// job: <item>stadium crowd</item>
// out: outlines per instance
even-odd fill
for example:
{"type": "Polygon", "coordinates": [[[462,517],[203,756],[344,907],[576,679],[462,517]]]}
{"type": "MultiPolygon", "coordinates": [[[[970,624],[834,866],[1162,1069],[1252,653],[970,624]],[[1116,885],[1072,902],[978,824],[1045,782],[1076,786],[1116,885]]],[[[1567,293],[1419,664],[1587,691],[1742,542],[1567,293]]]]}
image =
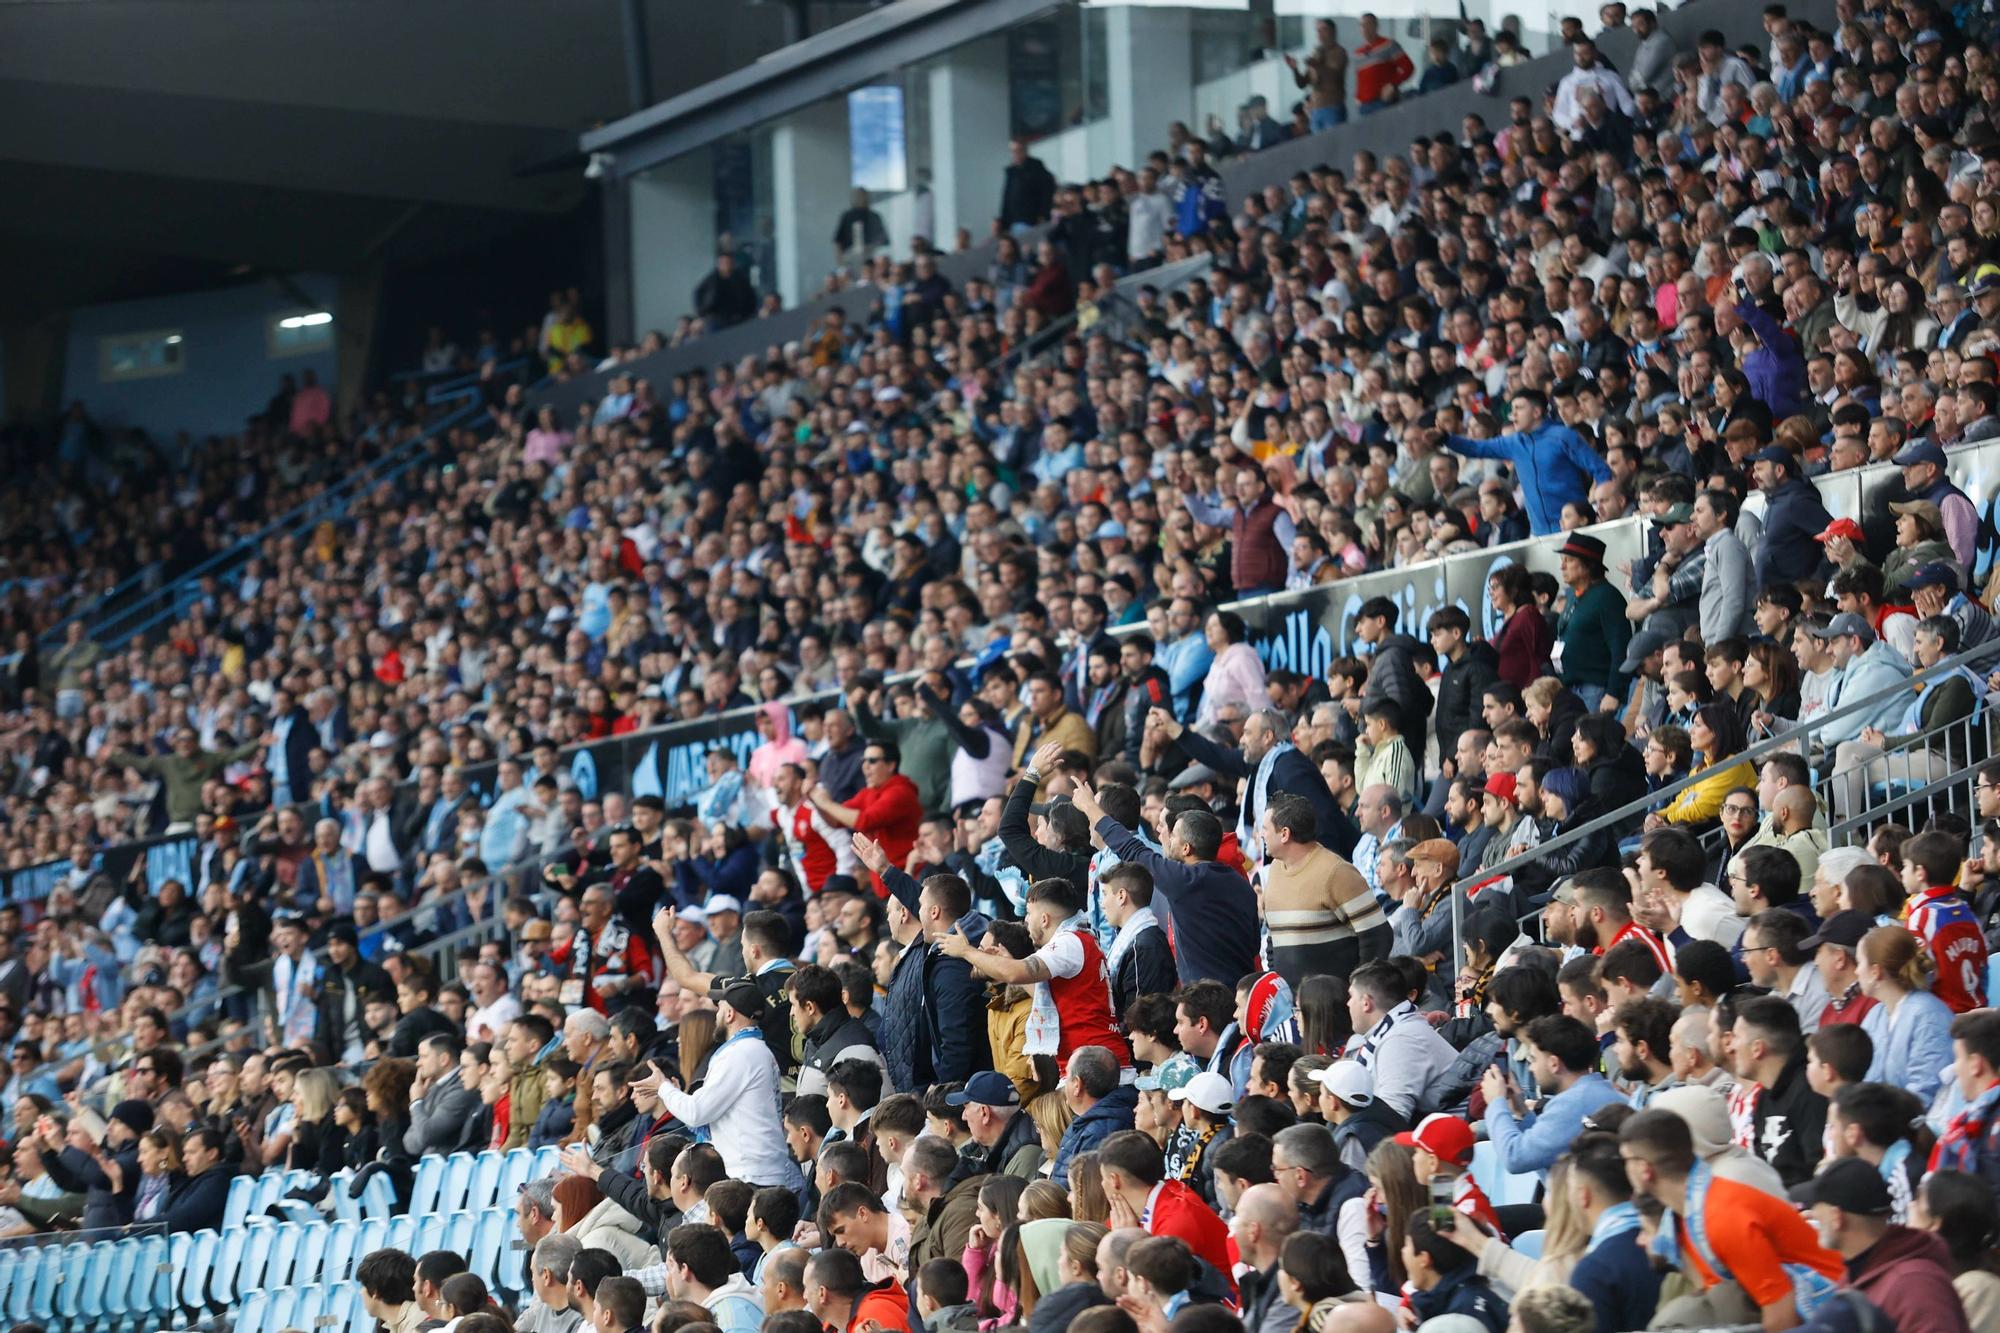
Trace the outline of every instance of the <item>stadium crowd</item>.
{"type": "MultiPolygon", "coordinates": [[[[485,419],[432,439],[424,462],[210,587],[164,635],[105,654],[84,633],[37,653],[66,593],[151,563],[160,579],[420,425],[387,402],[338,437],[290,403],[238,441],[169,451],[144,485],[89,471],[86,420],[67,494],[11,524],[8,863],[71,858],[46,898],[0,902],[0,1031],[9,1055],[0,1232],[219,1223],[232,1178],[281,1167],[312,1171],[304,1204],[382,1177],[403,1200],[426,1153],[561,1144],[563,1169],[521,1192],[519,1280],[492,1293],[453,1254],[372,1253],[357,1280],[385,1329],[931,1329],[1612,1331],[1652,1327],[2000,1329],[2000,1021],[1984,993],[2000,853],[2000,767],[1987,754],[1984,671],[1938,666],[2000,638],[1978,571],[1979,511],[1945,473],[1953,453],[1993,437],[2000,303],[2000,85],[1983,16],[1842,2],[1833,32],[1766,10],[1767,47],[1674,51],[1649,12],[1604,11],[1643,39],[1622,75],[1578,32],[1572,73],[1540,100],[1226,208],[1194,138],[1141,175],[1055,190],[1051,237],[960,292],[922,271],[769,358],[656,387],[621,377],[574,421],[539,412],[495,369],[485,419]],[[1365,600],[1324,675],[1267,670],[1227,602],[1533,536],[1558,552],[1560,576],[1499,570],[1478,623],[1456,606],[1409,625],[1393,600],[1365,600]],[[756,703],[760,741],[745,763],[723,748],[690,804],[576,789],[566,746],[756,703]],[[1112,272],[1206,251],[1212,275],[1142,299],[1138,339],[1098,327],[1112,272]],[[1893,526],[1829,515],[1808,478],[1878,460],[1900,472],[1893,526]],[[167,828],[199,839],[188,878],[98,874],[107,848],[167,828]],[[1932,805],[1868,820],[1878,785],[1970,774],[1932,805]],[[1591,522],[1644,515],[1642,554],[1614,568],[1591,522]],[[1076,314],[1054,354],[1001,368],[1026,333],[1076,314]],[[119,543],[104,514],[133,517],[160,549],[119,543]]],[[[589,335],[565,294],[533,342],[575,368],[589,335]]]]}

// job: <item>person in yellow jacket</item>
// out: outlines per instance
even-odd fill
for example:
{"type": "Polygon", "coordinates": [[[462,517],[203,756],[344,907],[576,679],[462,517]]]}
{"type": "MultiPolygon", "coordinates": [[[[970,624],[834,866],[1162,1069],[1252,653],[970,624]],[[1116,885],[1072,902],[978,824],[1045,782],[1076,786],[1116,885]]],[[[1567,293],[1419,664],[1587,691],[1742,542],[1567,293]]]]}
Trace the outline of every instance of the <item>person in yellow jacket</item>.
{"type": "Polygon", "coordinates": [[[1700,782],[1680,793],[1666,808],[1647,818],[1647,829],[1668,825],[1701,826],[1716,822],[1728,793],[1739,788],[1755,789],[1757,782],[1754,766],[1738,757],[1746,742],[1736,709],[1723,703],[1710,703],[1697,710],[1690,724],[1689,737],[1696,761],[1691,772],[1702,777],[1700,782]]]}
{"type": "Polygon", "coordinates": [[[1043,745],[1055,744],[1065,751],[1081,751],[1094,763],[1096,758],[1097,740],[1095,731],[1083,715],[1066,708],[1061,680],[1053,672],[1037,672],[1028,678],[1025,690],[1026,711],[1019,724],[1013,754],[1013,766],[1017,771],[1023,767],[1028,756],[1043,745]]]}

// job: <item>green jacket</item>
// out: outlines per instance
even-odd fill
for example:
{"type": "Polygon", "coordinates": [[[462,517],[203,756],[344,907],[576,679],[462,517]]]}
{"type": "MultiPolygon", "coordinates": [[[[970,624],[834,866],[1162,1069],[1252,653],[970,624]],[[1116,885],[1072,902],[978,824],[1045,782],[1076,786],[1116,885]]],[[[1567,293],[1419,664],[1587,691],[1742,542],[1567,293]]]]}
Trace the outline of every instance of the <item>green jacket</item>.
{"type": "Polygon", "coordinates": [[[232,764],[255,754],[263,747],[258,740],[233,749],[217,752],[201,751],[185,758],[176,753],[159,756],[142,756],[122,751],[113,754],[109,762],[161,778],[164,784],[167,814],[170,823],[191,823],[202,810],[202,785],[232,764]]]}
{"type": "Polygon", "coordinates": [[[1558,618],[1557,634],[1562,654],[1561,680],[1568,686],[1595,685],[1622,699],[1628,679],[1620,672],[1632,631],[1625,614],[1626,599],[1606,582],[1599,579],[1558,618]]]}
{"type": "Polygon", "coordinates": [[[952,760],[958,747],[943,723],[934,717],[886,720],[865,706],[856,711],[857,726],[864,738],[893,740],[901,752],[900,771],[916,785],[926,814],[938,814],[949,810],[952,760]]]}

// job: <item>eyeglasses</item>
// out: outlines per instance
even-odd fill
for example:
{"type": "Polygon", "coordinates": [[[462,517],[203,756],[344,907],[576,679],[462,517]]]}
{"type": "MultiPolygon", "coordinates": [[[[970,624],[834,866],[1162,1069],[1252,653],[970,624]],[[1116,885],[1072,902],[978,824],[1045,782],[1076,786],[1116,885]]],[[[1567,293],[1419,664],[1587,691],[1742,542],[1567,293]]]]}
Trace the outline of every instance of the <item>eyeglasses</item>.
{"type": "Polygon", "coordinates": [[[1723,814],[1749,815],[1754,816],[1758,809],[1754,806],[1739,805],[1725,805],[1722,809],[1723,814]]]}

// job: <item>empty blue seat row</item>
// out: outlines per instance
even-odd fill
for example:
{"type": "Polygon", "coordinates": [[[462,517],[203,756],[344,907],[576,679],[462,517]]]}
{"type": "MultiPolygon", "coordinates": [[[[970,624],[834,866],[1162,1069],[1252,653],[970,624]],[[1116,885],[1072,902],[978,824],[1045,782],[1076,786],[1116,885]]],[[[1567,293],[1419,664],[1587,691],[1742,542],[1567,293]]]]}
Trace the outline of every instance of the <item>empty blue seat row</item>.
{"type": "Polygon", "coordinates": [[[517,1149],[421,1158],[414,1172],[409,1211],[419,1215],[431,1212],[479,1211],[498,1205],[510,1207],[520,1187],[530,1181],[556,1172],[560,1166],[560,1150],[552,1146],[537,1150],[517,1149]]]}
{"type": "Polygon", "coordinates": [[[173,1308],[171,1249],[168,1236],[155,1235],[97,1242],[27,1247],[0,1251],[0,1310],[10,1323],[111,1323],[173,1308]]]}

